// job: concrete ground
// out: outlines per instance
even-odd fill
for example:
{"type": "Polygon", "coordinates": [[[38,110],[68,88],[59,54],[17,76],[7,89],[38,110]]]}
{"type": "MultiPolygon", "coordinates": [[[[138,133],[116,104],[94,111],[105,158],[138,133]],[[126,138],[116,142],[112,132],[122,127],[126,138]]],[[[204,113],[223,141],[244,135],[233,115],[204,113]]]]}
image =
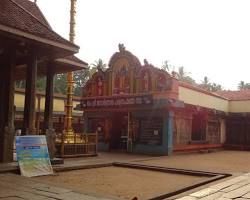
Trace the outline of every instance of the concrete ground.
{"type": "Polygon", "coordinates": [[[91,195],[80,193],[71,189],[54,186],[47,184],[42,183],[31,178],[28,178],[13,174],[0,174],[0,199],[3,200],[112,200],[108,198],[102,198],[91,195]]]}
{"type": "MultiPolygon", "coordinates": [[[[170,198],[168,199],[176,199],[182,197],[186,195],[188,199],[194,199],[194,196],[187,196],[190,194],[218,183],[218,182],[222,183],[228,180],[237,176],[244,176],[244,173],[250,173],[250,152],[236,151],[216,151],[218,152],[206,153],[200,153],[182,154],[170,156],[154,157],[142,155],[127,154],[119,153],[100,153],[99,157],[82,158],[66,159],[64,165],[54,167],[58,169],[69,168],[85,166],[89,166],[97,164],[108,164],[114,162],[128,162],[149,165],[169,167],[176,168],[197,170],[206,171],[226,173],[230,173],[235,176],[230,178],[220,180],[215,183],[211,183],[209,184],[185,193],[176,197],[170,198]]],[[[15,168],[15,164],[11,164],[7,165],[0,165],[0,174],[2,169],[6,169],[6,166],[8,166],[12,169],[15,168]]],[[[231,188],[237,188],[238,185],[242,185],[244,183],[241,183],[236,186],[232,186],[231,188]]],[[[247,191],[246,186],[244,191],[247,191]]],[[[246,193],[243,199],[246,198],[246,193]]],[[[201,197],[205,199],[206,196],[201,197]]],[[[217,199],[211,197],[210,199],[217,199]]],[[[11,200],[7,198],[3,199],[11,200]]],[[[201,198],[195,197],[197,199],[201,198]]]]}
{"type": "Polygon", "coordinates": [[[125,199],[130,200],[136,197],[139,199],[149,199],[184,188],[185,187],[196,184],[203,181],[208,180],[208,177],[202,176],[194,176],[179,174],[159,172],[160,171],[152,171],[140,169],[136,169],[121,167],[109,166],[111,167],[105,167],[89,169],[69,171],[59,173],[55,176],[46,176],[34,178],[35,179],[41,181],[44,183],[52,184],[56,186],[64,187],[74,189],[80,192],[90,194],[97,195],[101,197],[115,197],[121,199],[125,199]]]}
{"type": "Polygon", "coordinates": [[[222,181],[222,182],[215,185],[212,185],[199,191],[195,192],[183,197],[176,199],[179,200],[231,200],[235,199],[240,200],[246,200],[250,199],[250,174],[243,174],[245,175],[238,176],[232,179],[226,181],[222,181]]]}
{"type": "MultiPolygon", "coordinates": [[[[140,164],[175,168],[195,170],[204,171],[216,172],[221,173],[229,173],[234,176],[238,176],[250,172],[250,152],[236,151],[215,151],[210,153],[195,153],[181,154],[170,156],[153,157],[149,156],[129,154],[113,153],[101,153],[99,157],[94,158],[85,158],[69,159],[65,160],[64,166],[78,165],[82,165],[98,163],[127,162],[140,164]]],[[[175,199],[191,193],[195,192],[212,185],[217,183],[225,181],[225,179],[219,181],[208,184],[184,193],[175,197],[168,199],[175,199]]],[[[172,185],[174,185],[176,190],[179,189],[178,181],[176,178],[176,182],[171,182],[172,185]]],[[[53,180],[58,181],[64,181],[58,177],[53,180]]],[[[105,191],[104,182],[101,190],[105,191]]],[[[142,181],[142,184],[147,184],[147,182],[142,181]]],[[[96,191],[98,190],[95,187],[92,188],[96,191]]],[[[231,177],[226,179],[231,179],[231,177]]],[[[130,184],[127,185],[130,186],[130,184]]]]}
{"type": "Polygon", "coordinates": [[[230,173],[234,175],[237,175],[250,172],[250,152],[244,151],[215,151],[217,152],[205,153],[179,154],[180,155],[167,156],[152,158],[148,160],[142,161],[144,160],[138,161],[141,164],[169,167],[185,169],[199,170],[204,171],[217,172],[226,173],[230,173]]]}

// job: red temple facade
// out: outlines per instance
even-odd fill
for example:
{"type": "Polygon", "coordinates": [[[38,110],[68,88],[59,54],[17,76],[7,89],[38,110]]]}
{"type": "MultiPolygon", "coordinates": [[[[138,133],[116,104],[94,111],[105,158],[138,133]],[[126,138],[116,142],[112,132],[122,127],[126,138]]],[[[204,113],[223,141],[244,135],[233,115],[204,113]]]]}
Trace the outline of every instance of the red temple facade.
{"type": "MultiPolygon", "coordinates": [[[[226,128],[230,113],[231,100],[222,95],[208,92],[196,86],[181,82],[172,74],[153,66],[145,59],[143,64],[140,63],[139,59],[130,52],[125,49],[124,45],[120,44],[119,49],[111,58],[107,70],[103,71],[100,68],[87,83],[83,90],[83,97],[81,103],[78,108],[84,111],[85,132],[98,132],[99,138],[99,150],[125,150],[130,152],[163,155],[168,155],[175,151],[182,151],[202,149],[219,148],[228,143],[226,135],[226,128]]],[[[237,109],[233,112],[238,112],[237,109]]]]}

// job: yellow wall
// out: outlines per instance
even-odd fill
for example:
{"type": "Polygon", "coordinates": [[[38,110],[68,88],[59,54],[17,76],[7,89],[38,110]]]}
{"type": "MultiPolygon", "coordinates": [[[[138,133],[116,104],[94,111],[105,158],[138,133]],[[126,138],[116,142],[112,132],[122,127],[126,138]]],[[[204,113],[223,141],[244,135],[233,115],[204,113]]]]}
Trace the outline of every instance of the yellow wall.
{"type": "Polygon", "coordinates": [[[184,101],[184,103],[201,106],[226,112],[228,112],[229,107],[229,103],[228,100],[205,94],[201,92],[196,91],[191,89],[180,86],[179,87],[179,100],[184,101]]]}
{"type": "Polygon", "coordinates": [[[21,94],[17,94],[16,92],[15,96],[14,101],[15,106],[21,108],[25,107],[24,106],[25,98],[25,96],[21,94]]]}
{"type": "MultiPolygon", "coordinates": [[[[201,106],[226,112],[241,113],[246,112],[250,112],[250,100],[238,101],[231,101],[206,94],[190,89],[185,87],[179,86],[179,100],[183,101],[188,104],[201,106]]],[[[54,111],[57,112],[64,112],[64,99],[60,98],[54,98],[54,111]]],[[[16,93],[15,96],[15,103],[16,107],[23,108],[24,108],[24,104],[25,98],[24,94],[16,93]]],[[[41,111],[45,110],[44,109],[45,103],[45,97],[41,95],[41,111]]],[[[73,108],[75,108],[77,104],[81,103],[79,102],[81,101],[74,101],[73,104],[73,108]]],[[[78,113],[82,113],[82,111],[74,111],[72,112],[78,113]]],[[[37,99],[36,101],[36,107],[37,105],[37,99]]]]}
{"type": "MultiPolygon", "coordinates": [[[[64,100],[67,100],[62,98],[56,98],[55,96],[54,100],[53,111],[58,112],[64,112],[64,100]]],[[[14,103],[16,107],[20,108],[24,108],[25,94],[15,93],[14,103]]],[[[45,103],[45,97],[41,95],[40,106],[41,111],[44,111],[45,103]]],[[[80,104],[80,101],[73,101],[73,108],[75,108],[77,104],[80,104]]],[[[36,98],[36,108],[38,108],[38,98],[36,98]]],[[[75,110],[72,112],[77,113],[82,113],[82,111],[75,111],[75,110]]]]}
{"type": "Polygon", "coordinates": [[[229,104],[229,112],[235,112],[239,113],[244,112],[250,112],[250,100],[243,100],[241,101],[230,101],[229,104]]]}
{"type": "Polygon", "coordinates": [[[64,110],[64,100],[62,99],[54,99],[54,101],[53,110],[59,112],[59,111],[63,112],[64,110]]]}

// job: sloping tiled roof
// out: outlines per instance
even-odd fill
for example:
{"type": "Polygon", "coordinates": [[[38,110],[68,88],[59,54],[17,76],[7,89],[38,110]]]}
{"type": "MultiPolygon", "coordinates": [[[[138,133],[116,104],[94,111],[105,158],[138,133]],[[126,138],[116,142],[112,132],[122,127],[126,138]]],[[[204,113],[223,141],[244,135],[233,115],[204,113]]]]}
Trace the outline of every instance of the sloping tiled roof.
{"type": "Polygon", "coordinates": [[[56,63],[64,65],[65,65],[69,66],[67,68],[72,70],[73,71],[81,70],[83,69],[87,69],[88,67],[88,63],[85,62],[81,60],[75,56],[68,56],[64,58],[55,59],[56,63]]]}
{"type": "Polygon", "coordinates": [[[36,5],[30,6],[35,3],[33,3],[27,0],[1,0],[0,7],[0,24],[9,27],[19,30],[23,32],[31,34],[35,36],[66,45],[73,48],[77,48],[78,49],[79,47],[65,39],[53,31],[39,9],[36,5]]]}
{"type": "Polygon", "coordinates": [[[15,2],[25,9],[27,11],[36,18],[42,23],[51,29],[51,26],[50,25],[41,11],[37,5],[37,4],[28,0],[12,0],[15,2]]]}
{"type": "Polygon", "coordinates": [[[85,62],[78,58],[79,57],[73,56],[68,56],[64,58],[75,62],[76,62],[80,64],[88,66],[87,65],[89,64],[85,62]]]}
{"type": "Polygon", "coordinates": [[[225,91],[221,91],[215,92],[219,95],[227,98],[231,100],[250,100],[250,90],[248,89],[244,89],[246,90],[234,91],[229,91],[231,90],[225,91]]]}

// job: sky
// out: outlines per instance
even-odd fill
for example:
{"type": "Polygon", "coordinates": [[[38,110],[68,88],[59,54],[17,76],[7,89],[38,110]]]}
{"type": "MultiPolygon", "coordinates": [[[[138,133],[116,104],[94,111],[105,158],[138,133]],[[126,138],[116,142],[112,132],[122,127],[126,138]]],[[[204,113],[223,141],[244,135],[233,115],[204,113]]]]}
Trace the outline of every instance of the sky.
{"type": "MultiPolygon", "coordinates": [[[[199,84],[206,75],[211,82],[215,82],[222,85],[224,89],[236,90],[237,86],[240,81],[250,82],[250,1],[248,0],[77,0],[76,35],[76,39],[75,43],[80,46],[80,51],[77,56],[90,64],[101,57],[107,64],[110,58],[118,49],[118,44],[123,43],[127,49],[137,56],[142,63],[144,58],[157,67],[161,67],[165,60],[169,61],[170,65],[178,67],[182,66],[199,84]]],[[[37,3],[54,30],[65,38],[68,38],[69,30],[69,22],[70,0],[37,0],[37,3]]]]}

